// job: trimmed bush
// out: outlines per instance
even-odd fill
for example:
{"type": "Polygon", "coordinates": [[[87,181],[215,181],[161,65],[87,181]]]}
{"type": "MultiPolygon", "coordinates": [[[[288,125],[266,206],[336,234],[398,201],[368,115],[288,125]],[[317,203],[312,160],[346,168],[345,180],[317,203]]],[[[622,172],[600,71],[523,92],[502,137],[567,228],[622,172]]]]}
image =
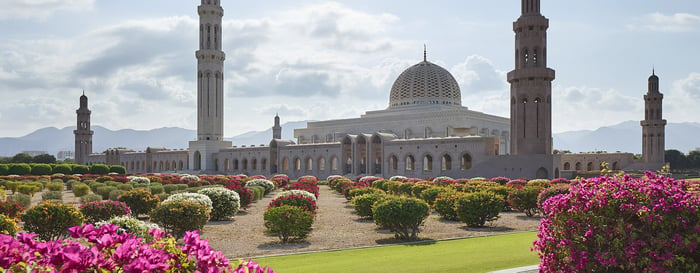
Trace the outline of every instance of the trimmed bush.
{"type": "Polygon", "coordinates": [[[15,164],[11,164],[9,165],[8,174],[13,175],[26,175],[31,173],[31,167],[29,164],[23,163],[19,163],[15,164]]]}
{"type": "Polygon", "coordinates": [[[72,191],[75,197],[81,197],[87,195],[89,192],[90,194],[90,188],[88,185],[81,183],[77,183],[72,186],[72,191]]]}
{"type": "Polygon", "coordinates": [[[32,196],[41,190],[40,187],[32,185],[26,184],[21,184],[17,187],[17,191],[20,193],[32,196]]]}
{"type": "Polygon", "coordinates": [[[264,194],[268,194],[269,193],[273,190],[275,189],[275,184],[272,182],[268,180],[264,179],[254,179],[245,183],[245,187],[258,186],[263,187],[265,191],[264,190],[264,194]]]}
{"type": "Polygon", "coordinates": [[[437,186],[433,186],[431,187],[426,189],[421,192],[421,197],[419,198],[425,201],[430,205],[434,205],[433,204],[438,195],[443,194],[444,194],[451,191],[449,188],[437,186]]]}
{"type": "Polygon", "coordinates": [[[6,200],[7,201],[0,200],[0,214],[5,215],[11,218],[15,218],[19,217],[22,213],[24,211],[25,207],[18,202],[14,201],[6,200]]]}
{"type": "Polygon", "coordinates": [[[209,209],[206,205],[193,201],[186,201],[178,201],[164,202],[156,207],[150,214],[150,219],[169,232],[176,238],[180,238],[184,236],[185,231],[197,230],[201,230],[210,218],[209,209]]]}
{"type": "Polygon", "coordinates": [[[161,185],[151,185],[149,186],[151,193],[158,195],[156,194],[164,193],[164,187],[161,185]]]}
{"type": "Polygon", "coordinates": [[[88,174],[89,172],[89,167],[84,165],[74,165],[72,171],[73,174],[88,174]]]}
{"type": "Polygon", "coordinates": [[[53,200],[53,201],[62,202],[63,198],[63,192],[59,191],[47,191],[49,192],[44,192],[42,195],[42,201],[53,200]]]}
{"type": "Polygon", "coordinates": [[[312,193],[304,190],[287,190],[277,193],[273,199],[276,198],[284,196],[293,195],[301,195],[305,197],[308,197],[314,200],[314,201],[318,201],[317,200],[316,196],[312,193]]]}
{"type": "Polygon", "coordinates": [[[53,183],[48,183],[46,186],[47,189],[51,191],[63,191],[64,189],[64,183],[62,182],[51,182],[53,183]]]}
{"type": "Polygon", "coordinates": [[[266,233],[273,236],[276,236],[284,243],[301,240],[305,239],[312,230],[313,218],[314,216],[308,211],[300,207],[285,205],[286,206],[273,207],[265,211],[264,216],[264,224],[267,229],[266,233]]]}
{"type": "Polygon", "coordinates": [[[83,216],[78,209],[71,205],[56,202],[46,201],[29,209],[21,216],[21,220],[24,224],[24,230],[37,234],[39,238],[46,241],[66,237],[69,235],[67,228],[82,224],[83,220],[83,216]]]}
{"type": "Polygon", "coordinates": [[[17,203],[24,208],[27,208],[31,206],[31,196],[24,194],[18,193],[20,194],[14,194],[10,196],[7,197],[7,201],[17,203]]]}
{"type": "Polygon", "coordinates": [[[117,201],[99,201],[95,202],[91,202],[80,205],[79,208],[85,218],[86,223],[95,223],[99,221],[105,221],[117,216],[121,216],[126,215],[130,213],[130,209],[125,203],[117,201]]]}
{"type": "Polygon", "coordinates": [[[148,177],[134,176],[130,176],[128,177],[130,182],[134,182],[140,184],[150,184],[151,182],[151,181],[148,177]]]}
{"type": "Polygon", "coordinates": [[[109,167],[109,173],[125,174],[126,172],[126,168],[124,166],[118,165],[113,165],[109,167]]]}
{"type": "Polygon", "coordinates": [[[131,210],[132,215],[136,217],[142,214],[148,214],[161,202],[158,198],[149,191],[144,189],[135,189],[135,190],[124,192],[120,197],[119,195],[118,200],[127,204],[131,210]]]}
{"type": "Polygon", "coordinates": [[[47,164],[34,164],[32,165],[31,166],[31,174],[34,175],[48,175],[52,174],[52,169],[51,165],[47,164]]]}
{"type": "Polygon", "coordinates": [[[165,200],[170,196],[173,194],[163,193],[161,193],[156,195],[161,202],[165,200]]]}
{"type": "Polygon", "coordinates": [[[68,164],[56,164],[52,169],[52,173],[56,174],[57,173],[68,174],[72,174],[73,172],[73,168],[68,164]]]}
{"type": "Polygon", "coordinates": [[[443,218],[447,220],[454,221],[458,221],[459,219],[457,212],[457,204],[460,197],[465,194],[454,191],[439,194],[436,198],[434,202],[433,206],[436,212],[443,218]]]}
{"type": "Polygon", "coordinates": [[[133,186],[130,184],[121,184],[116,187],[120,190],[124,191],[128,191],[133,190],[133,186]]]}
{"type": "Polygon", "coordinates": [[[117,189],[118,190],[113,190],[109,192],[109,198],[107,199],[114,201],[118,201],[119,196],[121,196],[125,191],[117,189]]]}
{"type": "Polygon", "coordinates": [[[208,196],[212,204],[212,208],[210,216],[212,221],[219,221],[228,220],[232,217],[234,217],[240,207],[240,198],[237,192],[221,187],[213,187],[201,189],[198,193],[208,196]]]}
{"type": "Polygon", "coordinates": [[[173,192],[178,190],[178,186],[173,184],[168,184],[163,186],[164,192],[169,194],[173,192]]]}
{"type": "MultiPolygon", "coordinates": [[[[387,197],[387,195],[383,193],[367,193],[355,196],[351,201],[352,206],[353,205],[356,212],[358,216],[371,219],[373,218],[372,209],[375,203],[387,197]]],[[[381,190],[376,189],[380,192],[381,190]]]]}
{"type": "Polygon", "coordinates": [[[199,203],[207,207],[210,214],[213,207],[211,199],[206,195],[198,193],[193,193],[190,192],[186,193],[180,193],[174,194],[165,199],[162,203],[174,202],[181,201],[191,201],[199,203]]]}
{"type": "Polygon", "coordinates": [[[238,193],[239,194],[239,198],[240,208],[244,208],[248,207],[251,202],[256,199],[255,198],[254,192],[245,187],[238,185],[231,185],[225,187],[238,193]]]}
{"type": "Polygon", "coordinates": [[[0,175],[8,175],[9,173],[9,166],[6,164],[0,164],[0,175]]]}
{"type": "Polygon", "coordinates": [[[158,225],[154,223],[148,224],[145,222],[132,217],[128,215],[124,215],[122,216],[116,216],[105,221],[100,221],[95,223],[95,227],[99,227],[103,225],[108,224],[118,225],[117,234],[126,233],[130,233],[140,238],[144,238],[146,242],[153,242],[153,237],[149,233],[149,229],[155,229],[162,230],[158,225]]]}
{"type": "Polygon", "coordinates": [[[312,198],[301,195],[288,195],[284,196],[278,197],[270,201],[269,206],[268,204],[268,209],[276,207],[285,206],[285,205],[296,206],[306,210],[315,215],[317,207],[316,202],[312,198]]]}
{"type": "Polygon", "coordinates": [[[80,197],[80,203],[83,204],[91,202],[100,201],[102,201],[103,200],[101,195],[95,194],[90,194],[80,197]]]}
{"type": "Polygon", "coordinates": [[[538,206],[537,204],[538,196],[543,189],[542,187],[532,186],[528,186],[523,188],[514,188],[509,192],[508,197],[508,204],[514,209],[518,211],[523,212],[529,217],[533,217],[534,215],[538,213],[538,206]]]}
{"type": "Polygon", "coordinates": [[[89,173],[93,174],[104,175],[108,174],[109,172],[109,166],[108,166],[104,164],[94,164],[89,167],[89,173]]]}
{"type": "Polygon", "coordinates": [[[7,181],[5,184],[5,185],[9,191],[10,190],[12,194],[15,194],[17,191],[20,184],[21,186],[21,182],[13,181],[7,181]]]}
{"type": "Polygon", "coordinates": [[[15,235],[19,229],[17,225],[17,222],[15,218],[9,217],[3,214],[0,214],[0,234],[10,235],[11,236],[15,236],[15,235]]]}
{"type": "Polygon", "coordinates": [[[263,187],[257,186],[249,186],[251,187],[246,187],[253,192],[254,196],[254,200],[258,200],[262,199],[265,193],[265,189],[263,187]]]}
{"type": "Polygon", "coordinates": [[[411,196],[418,198],[420,198],[423,191],[431,187],[430,183],[428,182],[419,182],[413,184],[411,190],[411,196]]]}
{"type": "Polygon", "coordinates": [[[381,227],[387,228],[395,233],[395,238],[403,240],[416,240],[419,229],[423,222],[429,215],[430,209],[428,204],[424,201],[416,198],[396,197],[389,197],[375,204],[372,210],[375,223],[381,227]]]}
{"type": "Polygon", "coordinates": [[[108,200],[110,195],[110,192],[117,190],[118,190],[118,188],[113,186],[101,186],[103,187],[98,187],[96,193],[100,195],[102,198],[102,200],[108,200]]]}
{"type": "Polygon", "coordinates": [[[628,175],[609,177],[603,176],[596,178],[584,179],[572,184],[569,194],[562,194],[550,198],[543,203],[544,210],[538,234],[533,249],[538,252],[541,260],[540,270],[547,272],[555,271],[568,272],[698,272],[700,268],[700,252],[698,248],[700,240],[700,196],[696,193],[690,192],[688,183],[647,172],[645,177],[633,178],[628,175]]]}
{"type": "Polygon", "coordinates": [[[499,214],[504,205],[504,199],[500,196],[486,192],[475,192],[466,194],[460,197],[457,202],[457,214],[460,221],[466,224],[470,227],[482,227],[487,222],[495,221],[499,218],[499,214]]]}

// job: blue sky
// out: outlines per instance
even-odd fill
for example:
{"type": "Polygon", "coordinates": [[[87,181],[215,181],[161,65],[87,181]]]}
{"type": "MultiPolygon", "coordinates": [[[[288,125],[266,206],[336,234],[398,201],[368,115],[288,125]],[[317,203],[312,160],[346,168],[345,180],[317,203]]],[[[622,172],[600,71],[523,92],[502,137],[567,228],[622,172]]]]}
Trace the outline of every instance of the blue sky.
{"type": "MultiPolygon", "coordinates": [[[[476,1],[470,0],[408,1],[366,0],[344,1],[224,1],[223,48],[227,55],[225,66],[225,136],[231,136],[252,130],[263,130],[271,126],[276,112],[284,121],[319,120],[357,117],[366,111],[386,108],[392,83],[402,70],[422,60],[423,44],[427,44],[429,60],[449,70],[458,81],[462,90],[463,105],[475,110],[507,117],[509,88],[504,75],[514,67],[512,22],[520,15],[519,0],[476,1]]],[[[5,101],[0,109],[0,137],[20,136],[50,125],[59,128],[74,125],[78,98],[84,88],[89,98],[93,124],[113,129],[148,129],[173,126],[196,129],[195,90],[197,27],[196,1],[0,0],[0,96],[5,101]]],[[[653,66],[660,77],[664,101],[664,117],[670,122],[700,122],[700,53],[700,6],[694,1],[671,0],[667,1],[610,0],[564,1],[543,0],[542,13],[551,20],[548,35],[548,65],[557,72],[553,86],[553,132],[595,128],[643,118],[643,95],[653,66]]]]}

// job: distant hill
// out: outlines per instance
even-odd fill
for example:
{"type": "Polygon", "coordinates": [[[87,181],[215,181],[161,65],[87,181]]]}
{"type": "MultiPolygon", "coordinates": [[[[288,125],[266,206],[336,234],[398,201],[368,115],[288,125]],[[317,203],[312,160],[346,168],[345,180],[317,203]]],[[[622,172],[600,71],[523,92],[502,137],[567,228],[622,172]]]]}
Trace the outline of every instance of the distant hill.
{"type": "MultiPolygon", "coordinates": [[[[601,127],[595,130],[587,130],[563,132],[554,135],[554,149],[563,150],[569,150],[574,153],[579,152],[602,151],[613,152],[620,151],[641,154],[641,138],[642,130],[639,121],[627,121],[611,126],[601,127]]],[[[700,141],[697,137],[700,133],[700,123],[669,123],[666,127],[666,150],[675,149],[685,153],[700,147],[700,141]]]]}
{"type": "MultiPolygon", "coordinates": [[[[554,148],[560,150],[569,150],[574,153],[579,152],[600,151],[641,153],[641,127],[638,121],[628,121],[616,125],[603,127],[593,130],[570,131],[554,134],[554,148]]],[[[93,140],[93,152],[100,152],[109,148],[124,147],[138,151],[144,150],[148,147],[165,147],[171,149],[182,149],[188,147],[188,142],[196,138],[196,131],[182,128],[170,127],[147,130],[134,130],[128,129],[113,131],[100,126],[93,126],[94,133],[93,140]]],[[[9,138],[0,138],[0,156],[12,156],[22,151],[33,150],[42,150],[54,155],[63,150],[74,151],[74,145],[73,126],[60,129],[53,127],[46,127],[21,137],[9,138]]],[[[686,153],[699,147],[700,123],[668,123],[666,131],[666,149],[675,149],[686,153]]],[[[272,134],[272,128],[261,131],[251,131],[226,139],[232,141],[235,146],[269,144],[272,134]]],[[[293,132],[295,128],[305,128],[308,121],[295,121],[282,124],[282,139],[293,139],[293,132]]]]}

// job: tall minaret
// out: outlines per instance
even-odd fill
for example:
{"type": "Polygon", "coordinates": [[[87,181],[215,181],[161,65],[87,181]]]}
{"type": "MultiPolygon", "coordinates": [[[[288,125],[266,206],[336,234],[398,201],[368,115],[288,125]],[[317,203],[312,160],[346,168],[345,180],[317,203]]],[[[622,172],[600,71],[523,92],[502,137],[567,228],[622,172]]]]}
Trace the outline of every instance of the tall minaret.
{"type": "Polygon", "coordinates": [[[198,62],[197,81],[197,89],[198,109],[197,116],[198,120],[197,127],[198,140],[221,140],[223,136],[223,64],[225,59],[225,55],[221,48],[221,25],[223,13],[223,9],[220,5],[218,0],[202,0],[198,10],[200,20],[199,33],[199,49],[195,54],[198,62]]]}
{"type": "Polygon", "coordinates": [[[198,10],[200,20],[199,31],[199,49],[195,53],[197,61],[197,141],[190,141],[189,156],[189,170],[217,171],[216,161],[213,157],[220,149],[231,146],[231,142],[223,140],[223,101],[224,97],[223,88],[223,67],[225,55],[222,49],[222,24],[223,10],[219,0],[202,0],[198,10]]]}
{"type": "Polygon", "coordinates": [[[77,126],[75,131],[74,129],[75,143],[75,151],[74,156],[76,164],[86,164],[88,157],[92,152],[92,136],[94,132],[90,128],[90,118],[91,112],[88,108],[88,99],[83,92],[82,96],[80,96],[80,104],[79,109],[76,110],[77,116],[77,126]]]}
{"type": "Polygon", "coordinates": [[[547,67],[547,38],[548,20],[540,12],[540,0],[521,0],[521,16],[513,24],[513,29],[515,33],[515,69],[507,74],[507,79],[511,86],[511,112],[510,116],[511,128],[510,132],[511,140],[511,153],[515,155],[551,154],[552,150],[551,109],[551,83],[555,77],[555,71],[547,67]]]}
{"type": "Polygon", "coordinates": [[[281,139],[281,132],[282,128],[280,124],[280,119],[277,113],[274,119],[274,126],[272,127],[273,133],[273,139],[281,139]]]}
{"type": "Polygon", "coordinates": [[[659,91],[659,79],[653,71],[652,74],[648,79],[648,92],[644,95],[645,105],[645,118],[640,123],[642,127],[642,156],[645,163],[664,164],[665,142],[665,130],[666,120],[662,119],[662,105],[663,95],[659,91]]]}

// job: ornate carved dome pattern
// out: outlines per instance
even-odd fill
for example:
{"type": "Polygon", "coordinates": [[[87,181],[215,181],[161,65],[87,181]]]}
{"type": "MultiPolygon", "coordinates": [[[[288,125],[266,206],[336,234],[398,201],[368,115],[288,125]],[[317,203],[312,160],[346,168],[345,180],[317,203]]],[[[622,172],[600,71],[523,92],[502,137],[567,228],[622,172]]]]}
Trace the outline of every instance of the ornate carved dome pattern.
{"type": "Polygon", "coordinates": [[[445,69],[426,60],[407,69],[401,73],[392,86],[390,98],[389,108],[393,108],[411,105],[430,104],[461,105],[461,91],[454,77],[445,69]]]}

